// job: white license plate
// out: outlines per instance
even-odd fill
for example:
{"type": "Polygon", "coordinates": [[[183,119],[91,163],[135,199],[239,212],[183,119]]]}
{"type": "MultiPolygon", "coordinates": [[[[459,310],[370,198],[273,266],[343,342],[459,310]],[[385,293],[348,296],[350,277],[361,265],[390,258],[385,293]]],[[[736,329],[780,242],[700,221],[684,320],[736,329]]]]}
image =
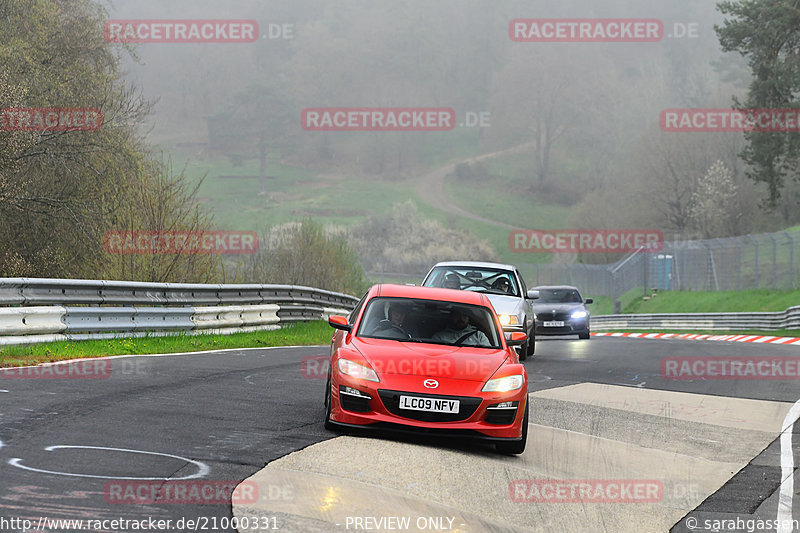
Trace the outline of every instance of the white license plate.
{"type": "Polygon", "coordinates": [[[400,395],[399,406],[401,409],[430,412],[455,413],[459,413],[459,401],[455,400],[426,398],[400,395]]]}
{"type": "Polygon", "coordinates": [[[544,327],[562,327],[566,324],[562,321],[546,321],[543,323],[544,327]]]}

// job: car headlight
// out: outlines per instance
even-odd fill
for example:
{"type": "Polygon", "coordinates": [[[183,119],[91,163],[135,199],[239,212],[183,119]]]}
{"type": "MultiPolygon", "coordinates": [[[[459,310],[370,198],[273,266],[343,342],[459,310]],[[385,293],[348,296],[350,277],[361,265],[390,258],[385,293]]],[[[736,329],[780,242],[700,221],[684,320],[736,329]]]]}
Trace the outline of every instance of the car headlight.
{"type": "Polygon", "coordinates": [[[380,382],[376,372],[367,366],[361,365],[346,359],[338,359],[338,367],[340,372],[344,374],[358,379],[362,379],[376,382],[380,382]]]}
{"type": "Polygon", "coordinates": [[[502,326],[514,325],[518,325],[520,322],[518,316],[514,315],[504,314],[499,315],[500,322],[502,326]]]}
{"type": "Polygon", "coordinates": [[[578,310],[580,311],[576,311],[571,314],[571,318],[578,319],[587,317],[588,313],[584,310],[578,310]]]}
{"type": "Polygon", "coordinates": [[[523,375],[513,375],[504,377],[492,379],[486,382],[486,383],[482,389],[483,392],[507,392],[519,389],[522,387],[523,381],[523,375]]]}

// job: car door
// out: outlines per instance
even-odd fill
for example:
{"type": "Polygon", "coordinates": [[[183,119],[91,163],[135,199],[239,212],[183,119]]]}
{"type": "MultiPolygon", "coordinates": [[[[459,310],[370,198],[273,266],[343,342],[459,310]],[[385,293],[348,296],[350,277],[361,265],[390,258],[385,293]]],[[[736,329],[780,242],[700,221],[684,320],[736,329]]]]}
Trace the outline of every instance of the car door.
{"type": "Polygon", "coordinates": [[[527,329],[526,333],[533,334],[533,325],[534,313],[532,300],[527,298],[527,288],[521,273],[515,268],[514,273],[517,279],[518,285],[521,290],[521,295],[525,312],[526,325],[527,329]]]}

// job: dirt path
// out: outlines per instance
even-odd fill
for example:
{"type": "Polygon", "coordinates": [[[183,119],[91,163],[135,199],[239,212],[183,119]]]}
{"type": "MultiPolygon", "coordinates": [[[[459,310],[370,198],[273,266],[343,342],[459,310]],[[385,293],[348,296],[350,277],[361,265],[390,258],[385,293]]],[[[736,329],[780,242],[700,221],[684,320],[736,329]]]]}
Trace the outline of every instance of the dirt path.
{"type": "Polygon", "coordinates": [[[456,166],[463,163],[472,164],[500,156],[521,152],[533,145],[533,141],[506,149],[476,156],[452,163],[422,175],[413,180],[414,189],[421,200],[448,213],[467,218],[498,227],[510,229],[521,229],[520,227],[485,218],[470,212],[458,206],[444,189],[445,178],[455,170],[456,166]]]}
{"type": "MultiPolygon", "coordinates": [[[[468,211],[457,205],[445,190],[445,177],[454,172],[456,165],[463,163],[472,164],[500,156],[521,152],[534,145],[533,141],[509,148],[476,156],[452,163],[422,175],[413,180],[414,189],[421,200],[448,213],[498,227],[509,229],[527,229],[480,216],[468,211]]],[[[552,264],[567,264],[574,263],[577,259],[577,254],[571,253],[555,253],[552,258],[552,264]]]]}

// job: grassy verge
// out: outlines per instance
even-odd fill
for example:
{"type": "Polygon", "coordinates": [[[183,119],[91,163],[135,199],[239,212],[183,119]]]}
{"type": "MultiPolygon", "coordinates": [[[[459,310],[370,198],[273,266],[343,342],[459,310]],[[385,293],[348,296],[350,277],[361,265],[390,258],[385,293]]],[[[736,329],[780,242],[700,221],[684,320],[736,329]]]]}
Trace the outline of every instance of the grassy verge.
{"type": "Polygon", "coordinates": [[[642,299],[640,290],[638,298],[630,299],[627,303],[623,300],[623,313],[678,313],[701,312],[738,312],[783,311],[790,307],[800,305],[800,290],[788,291],[781,291],[765,289],[742,291],[696,292],[663,291],[646,301],[642,299]]]}
{"type": "Polygon", "coordinates": [[[333,329],[324,321],[293,323],[278,330],[222,335],[191,335],[179,334],[161,337],[125,338],[104,340],[70,341],[4,347],[0,349],[0,367],[18,366],[88,357],[101,357],[119,355],[170,353],[253,347],[265,347],[299,345],[324,345],[329,344],[333,329]]]}
{"type": "MultiPolygon", "coordinates": [[[[622,314],[641,313],[680,313],[703,312],[756,312],[765,311],[770,312],[783,311],[790,307],[800,305],[800,290],[790,291],[779,291],[764,289],[741,291],[715,292],[693,292],[663,291],[643,301],[642,290],[638,288],[620,296],[622,314]]],[[[588,307],[594,316],[613,314],[613,303],[611,297],[586,294],[585,297],[593,297],[595,302],[588,307]]]]}

